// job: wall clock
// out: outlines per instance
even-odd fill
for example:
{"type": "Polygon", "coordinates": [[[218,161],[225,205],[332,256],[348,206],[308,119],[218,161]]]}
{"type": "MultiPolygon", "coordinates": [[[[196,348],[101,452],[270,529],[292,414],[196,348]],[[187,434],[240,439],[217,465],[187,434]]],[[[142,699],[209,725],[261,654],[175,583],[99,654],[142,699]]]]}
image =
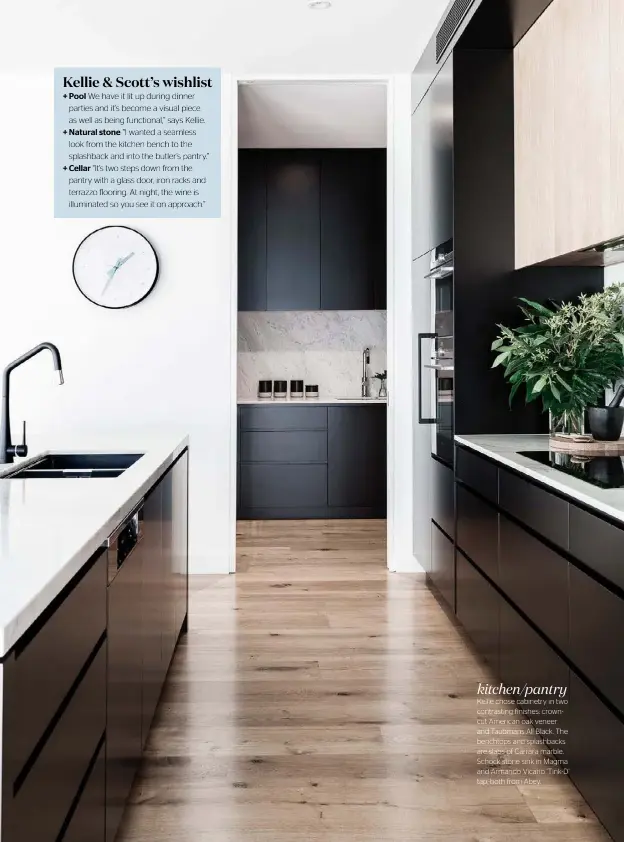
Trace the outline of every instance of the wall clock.
{"type": "Polygon", "coordinates": [[[133,306],[145,298],[152,290],[158,278],[159,268],[158,258],[152,244],[139,232],[126,226],[106,226],[92,232],[79,244],[73,259],[73,276],[80,292],[93,303],[106,308],[117,309],[133,306]]]}

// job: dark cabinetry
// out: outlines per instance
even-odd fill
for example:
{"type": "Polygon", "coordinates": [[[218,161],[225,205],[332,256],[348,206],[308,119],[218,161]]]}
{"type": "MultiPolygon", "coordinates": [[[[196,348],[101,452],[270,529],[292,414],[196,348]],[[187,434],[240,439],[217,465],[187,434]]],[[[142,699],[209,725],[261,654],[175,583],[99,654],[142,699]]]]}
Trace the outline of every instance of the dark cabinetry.
{"type": "Polygon", "coordinates": [[[571,504],[569,523],[569,548],[572,555],[622,591],[624,591],[624,529],[614,525],[578,507],[571,504]]]}
{"type": "Polygon", "coordinates": [[[117,568],[117,556],[100,549],[6,655],[0,667],[0,696],[2,700],[0,836],[4,842],[111,842],[115,837],[142,753],[152,717],[187,610],[187,477],[188,453],[184,452],[147,496],[142,509],[142,537],[117,568]]]}
{"type": "Polygon", "coordinates": [[[624,600],[578,569],[570,566],[570,656],[579,669],[596,688],[624,715],[624,670],[621,664],[621,643],[624,633],[624,600]]]}
{"type": "MultiPolygon", "coordinates": [[[[3,842],[17,842],[24,839],[53,842],[63,834],[76,795],[104,738],[106,710],[106,555],[100,550],[18,642],[0,668],[0,696],[2,700],[1,780],[2,784],[1,831],[3,842]]],[[[99,803],[102,831],[104,818],[104,795],[101,791],[99,803]]]]}
{"type": "Polygon", "coordinates": [[[565,653],[568,648],[569,623],[568,596],[568,560],[501,514],[500,521],[500,586],[505,593],[549,639],[565,653]]]}
{"type": "Polygon", "coordinates": [[[498,671],[499,653],[499,621],[500,597],[498,593],[473,564],[466,559],[461,552],[457,552],[456,559],[456,614],[480,654],[491,666],[494,671],[498,671]]]}
{"type": "Polygon", "coordinates": [[[107,697],[107,742],[106,746],[107,780],[106,837],[108,842],[112,842],[117,831],[140,760],[142,748],[142,679],[143,651],[141,629],[141,614],[143,563],[143,547],[141,542],[123,563],[108,589],[108,674],[107,697]]]}
{"type": "Polygon", "coordinates": [[[624,838],[624,762],[624,723],[611,712],[573,671],[570,679],[569,720],[569,734],[567,738],[567,754],[571,778],[613,838],[619,842],[624,838]]]}
{"type": "Polygon", "coordinates": [[[239,409],[238,517],[242,519],[370,517],[384,517],[386,509],[386,405],[352,406],[318,405],[314,406],[246,406],[239,409]]]}
{"type": "Polygon", "coordinates": [[[568,548],[568,518],[569,506],[567,501],[504,469],[499,469],[499,507],[554,544],[564,549],[568,548]]]}
{"type": "Polygon", "coordinates": [[[239,216],[238,239],[238,309],[243,311],[267,310],[267,191],[266,156],[262,150],[246,150],[239,155],[239,216]]]}
{"type": "Polygon", "coordinates": [[[452,610],[455,611],[455,548],[451,539],[432,521],[431,526],[431,568],[428,574],[431,582],[452,610]]]}
{"type": "Polygon", "coordinates": [[[387,415],[385,406],[372,407],[358,406],[329,406],[328,411],[328,506],[339,508],[357,508],[370,509],[379,515],[385,510],[386,492],[386,467],[387,415]]]}
{"type": "MultiPolygon", "coordinates": [[[[624,789],[624,683],[619,646],[624,630],[624,599],[622,593],[621,555],[624,548],[624,529],[503,468],[499,468],[499,496],[493,494],[492,463],[474,454],[465,454],[458,448],[456,464],[458,468],[458,546],[470,553],[475,564],[486,572],[492,569],[493,549],[486,509],[499,518],[498,565],[499,576],[494,588],[457,549],[456,597],[457,615],[477,647],[506,684],[517,688],[567,687],[557,726],[566,730],[564,743],[557,746],[575,784],[616,841],[624,840],[624,808],[621,794],[624,789]],[[488,496],[492,503],[481,500],[478,495],[488,496]]],[[[549,715],[544,706],[532,701],[538,718],[549,715]]]]}
{"type": "Polygon", "coordinates": [[[321,309],[339,310],[350,309],[386,309],[386,152],[380,149],[366,150],[323,150],[321,160],[321,309]]]}
{"type": "Polygon", "coordinates": [[[186,617],[187,549],[187,487],[188,455],[185,451],[146,497],[142,509],[142,539],[123,563],[108,588],[108,634],[109,642],[107,732],[107,811],[106,834],[107,842],[112,842],[117,832],[181,629],[186,617]]]}
{"type": "Polygon", "coordinates": [[[88,772],[79,798],[69,819],[66,832],[62,838],[62,842],[105,842],[105,812],[103,808],[105,800],[105,749],[102,744],[88,772]]]}
{"type": "MultiPolygon", "coordinates": [[[[321,305],[320,216],[320,157],[318,152],[305,150],[270,150],[266,152],[267,192],[267,209],[266,310],[319,310],[321,305]]],[[[243,209],[240,219],[242,224],[245,213],[243,209]]]]}
{"type": "Polygon", "coordinates": [[[441,461],[432,457],[432,488],[433,494],[432,517],[436,524],[440,527],[451,537],[455,537],[455,486],[453,469],[441,461]]]}
{"type": "Polygon", "coordinates": [[[385,309],[386,304],[386,153],[384,149],[324,150],[273,149],[269,150],[239,150],[239,310],[385,309]]]}
{"type": "Polygon", "coordinates": [[[498,511],[469,490],[458,484],[457,489],[457,528],[456,539],[457,545],[493,582],[498,582],[499,575],[498,554],[498,511]]]}
{"type": "MultiPolygon", "coordinates": [[[[501,598],[500,603],[500,634],[499,638],[500,676],[509,686],[552,687],[569,688],[569,667],[544,640],[507,601],[501,598]]],[[[539,719],[543,709],[550,707],[548,698],[542,705],[537,705],[537,699],[532,699],[531,707],[540,711],[539,719]]],[[[567,719],[559,722],[561,727],[567,727],[567,719]]]]}

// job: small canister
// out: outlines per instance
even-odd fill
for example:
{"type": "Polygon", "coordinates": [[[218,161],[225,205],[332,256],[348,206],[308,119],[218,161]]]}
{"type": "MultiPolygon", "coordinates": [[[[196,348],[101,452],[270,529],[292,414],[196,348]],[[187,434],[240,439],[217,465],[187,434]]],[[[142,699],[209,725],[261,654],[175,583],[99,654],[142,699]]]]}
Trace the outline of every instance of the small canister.
{"type": "Polygon", "coordinates": [[[258,387],[258,399],[271,399],[273,395],[273,384],[271,380],[260,380],[258,387]]]}
{"type": "Polygon", "coordinates": [[[275,380],[273,386],[274,384],[273,394],[274,398],[287,398],[287,381],[281,380],[275,380]]]}
{"type": "Polygon", "coordinates": [[[319,389],[318,385],[314,384],[315,385],[305,385],[305,398],[319,398],[319,389]]]}
{"type": "Polygon", "coordinates": [[[290,380],[290,397],[295,399],[299,398],[303,398],[304,394],[304,380],[290,380]]]}

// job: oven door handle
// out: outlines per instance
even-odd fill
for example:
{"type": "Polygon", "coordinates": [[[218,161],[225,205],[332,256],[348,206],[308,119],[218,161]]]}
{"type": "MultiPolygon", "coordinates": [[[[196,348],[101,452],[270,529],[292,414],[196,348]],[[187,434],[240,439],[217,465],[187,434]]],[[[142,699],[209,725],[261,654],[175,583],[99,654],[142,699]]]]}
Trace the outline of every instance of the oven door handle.
{"type": "Polygon", "coordinates": [[[423,414],[422,396],[423,378],[422,376],[423,372],[423,341],[426,340],[437,339],[437,333],[422,333],[418,335],[418,402],[419,424],[428,424],[432,425],[437,423],[437,418],[426,418],[423,414]]]}

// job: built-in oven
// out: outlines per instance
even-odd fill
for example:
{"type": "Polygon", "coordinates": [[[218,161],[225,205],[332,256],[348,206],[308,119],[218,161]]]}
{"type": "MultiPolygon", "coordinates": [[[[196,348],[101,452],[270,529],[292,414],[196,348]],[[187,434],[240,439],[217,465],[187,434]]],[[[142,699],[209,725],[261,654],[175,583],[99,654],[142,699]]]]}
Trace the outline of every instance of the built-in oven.
{"type": "Polygon", "coordinates": [[[432,425],[432,453],[449,464],[453,464],[454,448],[453,444],[454,424],[454,332],[453,309],[453,243],[449,240],[431,252],[428,272],[422,282],[431,284],[432,317],[432,332],[418,334],[418,391],[419,423],[432,425]],[[425,410],[426,405],[431,407],[430,411],[425,410]]]}

